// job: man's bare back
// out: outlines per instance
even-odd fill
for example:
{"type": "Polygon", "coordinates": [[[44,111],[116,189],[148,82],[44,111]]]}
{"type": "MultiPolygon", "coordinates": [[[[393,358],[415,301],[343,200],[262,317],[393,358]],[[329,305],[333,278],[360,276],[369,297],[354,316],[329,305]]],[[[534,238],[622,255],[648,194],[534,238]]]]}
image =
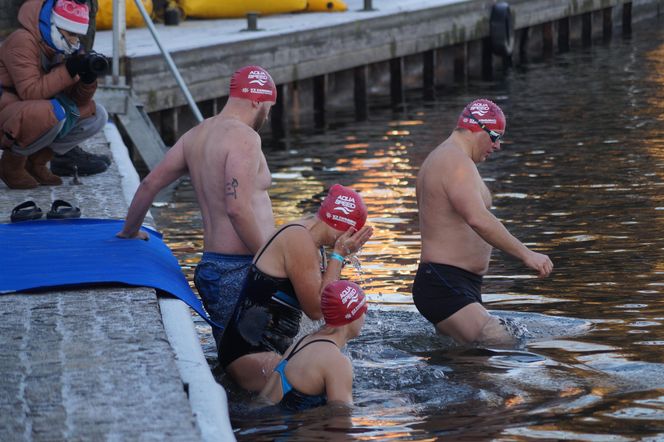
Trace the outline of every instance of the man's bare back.
{"type": "Polygon", "coordinates": [[[249,65],[237,70],[230,79],[229,99],[220,114],[206,120],[182,136],[153,170],[143,179],[130,205],[123,228],[116,236],[123,238],[149,239],[147,233],[139,229],[157,192],[189,173],[202,215],[204,230],[204,251],[194,273],[194,282],[207,312],[218,327],[213,327],[213,336],[219,346],[226,325],[234,310],[254,255],[273,232],[274,222],[268,190],[271,183],[271,176],[261,148],[261,140],[258,134],[277,98],[277,89],[269,73],[259,66],[249,65]]]}
{"type": "Polygon", "coordinates": [[[253,254],[258,246],[246,243],[241,239],[231,221],[232,217],[247,228],[259,232],[261,245],[274,230],[274,220],[268,190],[271,183],[271,177],[266,160],[261,150],[260,137],[253,129],[237,119],[225,117],[221,114],[206,121],[193,129],[183,137],[183,152],[202,215],[204,230],[204,251],[227,254],[253,254]]]}

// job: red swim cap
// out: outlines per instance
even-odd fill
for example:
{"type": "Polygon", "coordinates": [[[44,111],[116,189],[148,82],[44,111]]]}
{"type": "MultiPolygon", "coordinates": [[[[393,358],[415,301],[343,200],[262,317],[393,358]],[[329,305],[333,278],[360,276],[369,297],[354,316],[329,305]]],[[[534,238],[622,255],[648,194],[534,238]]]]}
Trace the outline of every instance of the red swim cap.
{"type": "Polygon", "coordinates": [[[358,285],[349,281],[340,280],[328,284],[324,289],[321,298],[321,308],[325,322],[329,326],[337,327],[349,324],[359,318],[366,312],[368,307],[364,293],[358,285]]]}
{"type": "Polygon", "coordinates": [[[504,131],[506,126],[506,120],[503,112],[499,106],[493,102],[487,99],[477,99],[468,104],[461,113],[457,122],[457,128],[464,128],[473,132],[477,132],[482,130],[475,120],[468,116],[472,115],[489,129],[497,131],[504,131]]]}
{"type": "Polygon", "coordinates": [[[318,212],[318,217],[330,226],[339,231],[345,231],[352,227],[358,230],[364,226],[367,216],[367,209],[360,195],[352,189],[343,186],[339,184],[335,184],[330,189],[327,196],[322,203],[318,212]]]}
{"type": "Polygon", "coordinates": [[[230,81],[230,96],[240,98],[261,102],[269,101],[276,102],[277,96],[276,87],[272,78],[266,70],[259,66],[252,65],[246,66],[236,71],[233,75],[230,81]]]}

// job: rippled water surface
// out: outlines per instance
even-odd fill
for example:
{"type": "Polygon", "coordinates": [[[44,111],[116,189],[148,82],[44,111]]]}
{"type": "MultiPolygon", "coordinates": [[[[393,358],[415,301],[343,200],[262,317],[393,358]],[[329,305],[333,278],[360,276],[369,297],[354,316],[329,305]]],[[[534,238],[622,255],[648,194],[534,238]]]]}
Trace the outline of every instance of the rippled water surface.
{"type": "MultiPolygon", "coordinates": [[[[358,189],[366,200],[375,234],[361,253],[361,272],[346,268],[346,276],[361,282],[371,299],[371,309],[362,335],[347,347],[356,372],[354,386],[355,408],[347,415],[323,408],[296,415],[255,414],[246,406],[249,398],[230,387],[231,417],[238,440],[323,440],[372,439],[381,440],[486,439],[505,440],[542,439],[615,441],[664,439],[664,109],[664,20],[641,22],[630,40],[615,37],[611,42],[530,63],[497,82],[472,82],[444,90],[436,103],[422,103],[415,92],[405,112],[397,113],[377,105],[368,123],[355,123],[350,112],[333,112],[327,132],[296,129],[289,151],[275,150],[266,153],[274,179],[271,195],[278,224],[312,210],[331,183],[340,182],[358,189]],[[419,254],[419,237],[415,196],[415,176],[426,154],[447,136],[464,104],[480,95],[498,100],[508,116],[507,144],[479,168],[494,196],[494,213],[529,247],[550,255],[556,267],[550,279],[538,280],[518,262],[499,252],[494,253],[489,275],[485,278],[484,297],[488,308],[527,327],[529,336],[518,349],[461,348],[438,336],[413,307],[410,290],[419,254]]],[[[170,205],[152,212],[190,279],[202,249],[201,222],[190,186],[183,184],[170,205]]],[[[196,318],[205,353],[213,366],[216,357],[208,326],[196,318]]]]}

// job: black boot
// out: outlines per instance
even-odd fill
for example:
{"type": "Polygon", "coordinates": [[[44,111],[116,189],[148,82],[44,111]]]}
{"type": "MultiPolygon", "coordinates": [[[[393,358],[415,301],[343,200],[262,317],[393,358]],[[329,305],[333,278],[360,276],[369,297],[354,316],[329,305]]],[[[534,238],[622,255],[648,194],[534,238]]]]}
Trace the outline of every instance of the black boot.
{"type": "Polygon", "coordinates": [[[79,175],[84,176],[100,173],[107,169],[111,162],[110,158],[104,155],[91,154],[77,146],[62,155],[55,155],[51,162],[51,170],[54,174],[62,176],[70,176],[74,174],[74,166],[77,166],[79,175]]]}

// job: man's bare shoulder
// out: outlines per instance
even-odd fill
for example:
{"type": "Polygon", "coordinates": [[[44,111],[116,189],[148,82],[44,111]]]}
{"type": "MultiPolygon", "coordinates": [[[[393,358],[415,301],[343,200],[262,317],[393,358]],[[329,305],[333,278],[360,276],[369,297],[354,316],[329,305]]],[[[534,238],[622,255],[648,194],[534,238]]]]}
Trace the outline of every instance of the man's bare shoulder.
{"type": "Polygon", "coordinates": [[[260,136],[253,128],[241,121],[234,118],[229,118],[221,116],[217,116],[215,120],[210,122],[210,130],[217,134],[221,134],[233,141],[260,145],[260,136]]]}
{"type": "Polygon", "coordinates": [[[434,175],[441,177],[457,170],[470,169],[475,169],[474,163],[472,161],[464,151],[452,143],[446,142],[441,144],[432,151],[427,159],[428,167],[434,175]]]}

